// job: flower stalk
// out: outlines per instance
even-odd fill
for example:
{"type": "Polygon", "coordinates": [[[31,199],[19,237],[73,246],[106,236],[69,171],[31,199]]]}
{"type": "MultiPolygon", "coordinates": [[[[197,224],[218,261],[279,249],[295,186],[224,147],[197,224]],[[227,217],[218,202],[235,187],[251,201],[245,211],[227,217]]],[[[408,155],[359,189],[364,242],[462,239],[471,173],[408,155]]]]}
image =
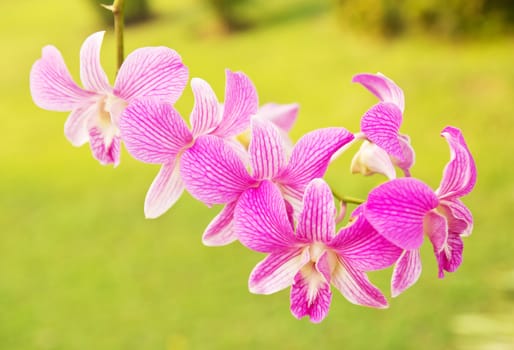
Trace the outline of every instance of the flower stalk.
{"type": "Polygon", "coordinates": [[[365,201],[359,198],[341,195],[336,192],[335,190],[331,189],[331,191],[334,197],[340,202],[342,202],[346,204],[354,204],[359,205],[365,202],[365,201]]]}
{"type": "Polygon", "coordinates": [[[107,9],[113,13],[114,21],[114,29],[116,40],[116,46],[117,68],[117,72],[118,72],[124,60],[124,0],[114,0],[112,5],[106,5],[102,4],[103,7],[107,9]]]}

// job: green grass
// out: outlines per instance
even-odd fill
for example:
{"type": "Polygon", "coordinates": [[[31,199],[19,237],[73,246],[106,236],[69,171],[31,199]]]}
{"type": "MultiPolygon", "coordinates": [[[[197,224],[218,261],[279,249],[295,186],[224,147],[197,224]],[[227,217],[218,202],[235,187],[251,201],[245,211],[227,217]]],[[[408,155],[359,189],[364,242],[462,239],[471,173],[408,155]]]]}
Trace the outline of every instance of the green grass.
{"type": "MultiPolygon", "coordinates": [[[[495,312],[505,304],[497,284],[513,267],[512,223],[514,199],[513,165],[514,105],[514,41],[500,38],[454,43],[416,37],[387,42],[340,31],[330,13],[299,17],[226,38],[209,33],[214,27],[210,13],[196,3],[168,6],[164,0],[156,1],[154,8],[160,14],[154,22],[131,28],[126,33],[128,51],[144,45],[167,45],[180,52],[192,75],[208,80],[222,98],[225,67],[246,72],[258,87],[261,102],[301,103],[299,122],[293,131],[294,139],[315,128],[336,125],[357,131],[360,115],[376,101],[363,87],[349,83],[354,73],[382,71],[401,85],[406,93],[406,112],[402,131],[411,135],[418,156],[413,174],[436,188],[449,155],[445,141],[437,135],[448,124],[461,127],[476,158],[480,176],[474,192],[464,199],[475,215],[475,233],[465,241],[464,263],[458,272],[438,281],[434,259],[428,246],[423,251],[424,272],[419,282],[402,296],[392,300],[389,310],[372,310],[352,305],[335,292],[330,314],[320,326],[290,316],[287,290],[270,296],[251,295],[247,290],[247,276],[261,256],[238,245],[210,249],[200,244],[201,233],[218,209],[210,209],[186,195],[172,210],[157,220],[144,220],[142,207],[146,191],[159,168],[138,163],[125,152],[119,168],[100,167],[92,158],[88,147],[72,148],[61,133],[66,114],[39,110],[31,101],[28,85],[29,69],[46,43],[58,46],[74,76],[78,78],[78,55],[81,42],[92,32],[101,29],[87,2],[28,1],[4,3],[1,17],[0,100],[2,134],[0,152],[0,349],[277,349],[453,349],[460,343],[451,326],[458,315],[495,312]]],[[[340,193],[362,196],[382,179],[348,175],[352,150],[334,163],[326,177],[340,193]]],[[[103,62],[111,77],[114,72],[113,34],[108,32],[103,51],[103,62]]],[[[387,291],[390,270],[371,274],[372,280],[387,291]]],[[[193,103],[189,89],[177,106],[186,117],[193,103]]]]}

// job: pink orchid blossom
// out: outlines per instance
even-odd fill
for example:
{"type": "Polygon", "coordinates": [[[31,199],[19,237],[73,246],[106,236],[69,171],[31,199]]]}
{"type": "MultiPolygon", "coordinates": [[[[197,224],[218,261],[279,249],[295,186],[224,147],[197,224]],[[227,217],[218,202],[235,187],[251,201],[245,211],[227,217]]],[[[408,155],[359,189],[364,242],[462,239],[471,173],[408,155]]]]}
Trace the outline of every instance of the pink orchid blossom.
{"type": "Polygon", "coordinates": [[[328,313],[332,295],[330,284],[334,285],[351,303],[376,308],[386,308],[388,304],[381,291],[369,281],[366,272],[390,267],[399,257],[401,250],[376,232],[362,215],[358,215],[349,226],[342,228],[336,235],[335,216],[336,211],[330,188],[322,179],[313,179],[306,188],[303,200],[303,207],[295,230],[289,218],[284,200],[278,187],[270,181],[263,181],[258,188],[253,188],[243,193],[235,209],[234,224],[242,244],[251,249],[269,255],[254,268],[249,278],[249,288],[252,293],[263,294],[271,294],[291,286],[291,313],[298,318],[308,316],[311,322],[320,323],[328,313]]]}
{"type": "MultiPolygon", "coordinates": [[[[217,138],[230,139],[248,127],[252,115],[257,111],[258,99],[256,90],[249,78],[242,73],[226,70],[226,85],[224,107],[220,109],[220,104],[213,90],[207,82],[199,78],[193,78],[191,82],[195,103],[190,117],[191,131],[180,115],[170,104],[159,101],[148,99],[137,101],[126,108],[120,123],[121,135],[130,154],[135,158],[145,163],[162,164],[161,169],[151,186],[146,196],[144,210],[147,218],[155,218],[163,214],[180,198],[184,190],[184,183],[179,170],[179,165],[185,151],[207,134],[217,138]]],[[[231,142],[233,148],[236,142],[231,142]]]]}
{"type": "Polygon", "coordinates": [[[424,183],[414,178],[408,178],[396,179],[383,184],[372,190],[365,205],[365,216],[377,231],[393,243],[406,250],[397,263],[393,276],[392,285],[393,296],[398,295],[411,285],[415,283],[421,271],[421,263],[419,251],[425,233],[432,243],[439,268],[439,278],[444,278],[444,271],[455,272],[462,262],[463,243],[462,237],[470,235],[473,227],[473,220],[469,209],[459,200],[472,190],[476,182],[476,169],[474,161],[460,130],[453,127],[446,127],[441,134],[447,141],[450,148],[451,158],[444,170],[442,180],[438,189],[434,191],[424,183]]]}
{"type": "Polygon", "coordinates": [[[129,54],[120,68],[113,87],[109,83],[107,76],[100,63],[100,50],[105,32],[101,31],[93,34],[86,39],[81,48],[80,55],[80,77],[84,88],[80,88],[73,80],[58,49],[53,46],[45,46],[42,51],[42,57],[34,63],[30,75],[31,94],[36,105],[44,109],[55,111],[72,111],[64,126],[64,134],[74,146],[80,146],[89,141],[93,156],[102,164],[119,164],[120,152],[120,141],[119,122],[121,114],[128,103],[140,98],[158,98],[173,104],[181,95],[188,79],[188,69],[183,64],[181,58],[174,50],[164,47],[148,47],[138,49],[129,54]]]}
{"type": "Polygon", "coordinates": [[[288,204],[290,212],[299,212],[304,191],[308,183],[315,178],[322,177],[328,166],[331,157],[335,152],[353,139],[353,135],[344,128],[329,128],[316,130],[303,136],[291,150],[290,155],[278,128],[269,121],[253,118],[251,130],[252,136],[248,151],[251,172],[249,172],[239,154],[224,141],[218,138],[206,136],[199,140],[182,155],[181,172],[187,190],[197,199],[209,205],[218,204],[226,204],[223,210],[209,225],[203,234],[203,243],[212,246],[225,245],[237,239],[237,234],[232,225],[234,209],[241,194],[265,180],[270,180],[279,186],[288,204]]]}
{"type": "Polygon", "coordinates": [[[370,175],[376,173],[382,173],[390,179],[396,178],[394,166],[398,166],[406,176],[410,176],[410,168],[414,163],[414,152],[411,146],[408,136],[400,134],[399,129],[402,122],[405,105],[403,91],[397,86],[395,82],[383,75],[379,74],[359,74],[353,77],[352,81],[362,85],[379,98],[380,102],[369,109],[361,119],[361,134],[357,134],[357,138],[363,138],[368,141],[363,143],[352,161],[351,169],[353,173],[361,173],[365,175],[370,175]]]}

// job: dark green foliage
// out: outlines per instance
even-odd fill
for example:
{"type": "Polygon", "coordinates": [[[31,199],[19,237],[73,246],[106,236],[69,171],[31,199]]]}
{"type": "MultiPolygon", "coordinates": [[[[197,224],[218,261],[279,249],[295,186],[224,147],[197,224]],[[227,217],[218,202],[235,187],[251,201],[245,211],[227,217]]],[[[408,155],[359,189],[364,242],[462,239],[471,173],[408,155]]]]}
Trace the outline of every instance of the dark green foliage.
{"type": "MultiPolygon", "coordinates": [[[[151,17],[151,13],[149,4],[149,0],[125,0],[124,5],[124,9],[125,23],[128,24],[144,21],[151,17]]],[[[98,0],[88,0],[96,9],[96,11],[104,24],[113,26],[113,16],[111,12],[100,6],[102,4],[111,5],[113,1],[109,0],[104,1],[98,0]]]]}
{"type": "Polygon", "coordinates": [[[482,34],[492,34],[506,31],[514,27],[514,1],[508,0],[362,0],[357,2],[349,0],[337,0],[337,12],[341,22],[351,27],[357,27],[369,32],[373,32],[388,36],[393,36],[406,32],[428,32],[436,35],[455,36],[482,34]]]}

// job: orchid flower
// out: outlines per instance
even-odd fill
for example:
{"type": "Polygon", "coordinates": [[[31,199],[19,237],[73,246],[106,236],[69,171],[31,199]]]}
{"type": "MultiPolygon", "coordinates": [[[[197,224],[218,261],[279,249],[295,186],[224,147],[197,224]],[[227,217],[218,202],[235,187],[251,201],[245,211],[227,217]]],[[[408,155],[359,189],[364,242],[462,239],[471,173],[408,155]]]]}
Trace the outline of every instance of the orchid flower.
{"type": "Polygon", "coordinates": [[[353,158],[351,166],[352,173],[361,173],[365,175],[370,175],[374,173],[382,173],[390,179],[397,177],[393,166],[401,168],[406,176],[410,176],[410,168],[414,162],[414,152],[410,144],[410,139],[405,135],[399,134],[399,129],[402,121],[405,104],[403,91],[397,86],[395,82],[383,75],[379,74],[359,74],[353,77],[352,81],[362,85],[379,98],[380,102],[369,109],[361,119],[361,132],[356,138],[362,138],[366,140],[353,158]]]}
{"type": "Polygon", "coordinates": [[[218,138],[230,138],[247,128],[250,122],[250,117],[257,111],[258,99],[255,88],[247,76],[239,72],[234,73],[226,70],[225,107],[221,109],[215,93],[207,82],[198,78],[193,78],[191,82],[195,103],[190,118],[192,128],[190,130],[180,115],[170,104],[159,101],[146,99],[137,101],[126,108],[120,123],[122,137],[130,154],[135,158],[145,163],[162,164],[161,169],[151,186],[146,196],[144,210],[147,218],[156,218],[168,210],[180,197],[184,190],[184,183],[181,177],[179,169],[180,160],[186,150],[193,145],[205,135],[212,135],[218,138]]]}
{"type": "Polygon", "coordinates": [[[307,186],[303,200],[303,207],[295,230],[289,218],[284,200],[278,187],[270,181],[263,181],[258,188],[253,188],[243,193],[236,207],[234,224],[242,244],[251,249],[269,255],[254,268],[249,279],[249,288],[252,293],[263,294],[271,294],[291,286],[291,313],[298,318],[308,316],[311,322],[321,322],[328,312],[332,296],[330,284],[334,285],[349,301],[355,304],[384,309],[388,304],[381,291],[368,280],[366,272],[390,267],[400,255],[401,250],[376,232],[362,215],[358,215],[349,226],[342,228],[336,235],[335,218],[335,207],[330,188],[322,179],[314,179],[307,186]]]}
{"type": "Polygon", "coordinates": [[[460,199],[472,190],[476,182],[476,169],[474,161],[460,130],[453,127],[446,127],[441,133],[449,144],[451,156],[449,163],[445,167],[439,188],[435,191],[419,180],[412,178],[396,179],[385,183],[372,190],[369,195],[364,210],[365,217],[379,233],[396,245],[406,250],[397,263],[393,274],[392,287],[394,297],[416,282],[421,270],[419,251],[425,233],[432,243],[439,268],[439,278],[444,278],[444,271],[455,272],[462,262],[463,243],[461,238],[471,234],[473,223],[472,215],[460,199]]]}
{"type": "Polygon", "coordinates": [[[174,50],[164,47],[147,47],[138,49],[129,54],[120,68],[113,87],[110,86],[107,76],[100,63],[100,50],[105,32],[91,34],[82,45],[80,53],[80,75],[84,88],[80,88],[73,80],[58,49],[53,46],[45,46],[42,51],[42,57],[34,63],[30,75],[30,83],[31,93],[35,104],[44,109],[55,111],[72,111],[64,126],[64,134],[74,146],[80,146],[89,141],[93,155],[102,165],[111,164],[118,165],[120,157],[120,139],[119,122],[121,114],[127,104],[136,99],[152,97],[174,103],[181,95],[188,79],[188,69],[183,64],[181,58],[174,50]]]}
{"type": "Polygon", "coordinates": [[[353,135],[344,128],[329,128],[316,130],[305,135],[297,142],[289,155],[279,131],[270,121],[253,118],[251,130],[252,136],[248,151],[249,155],[251,172],[249,172],[239,154],[222,139],[206,135],[182,155],[181,172],[187,190],[192,196],[208,205],[219,204],[227,204],[224,208],[205,230],[202,242],[207,245],[225,245],[237,239],[237,233],[233,229],[233,214],[238,200],[242,193],[267,179],[278,185],[287,201],[290,213],[299,212],[304,191],[308,183],[315,178],[322,177],[328,166],[331,156],[339,149],[353,139],[353,135]]]}

